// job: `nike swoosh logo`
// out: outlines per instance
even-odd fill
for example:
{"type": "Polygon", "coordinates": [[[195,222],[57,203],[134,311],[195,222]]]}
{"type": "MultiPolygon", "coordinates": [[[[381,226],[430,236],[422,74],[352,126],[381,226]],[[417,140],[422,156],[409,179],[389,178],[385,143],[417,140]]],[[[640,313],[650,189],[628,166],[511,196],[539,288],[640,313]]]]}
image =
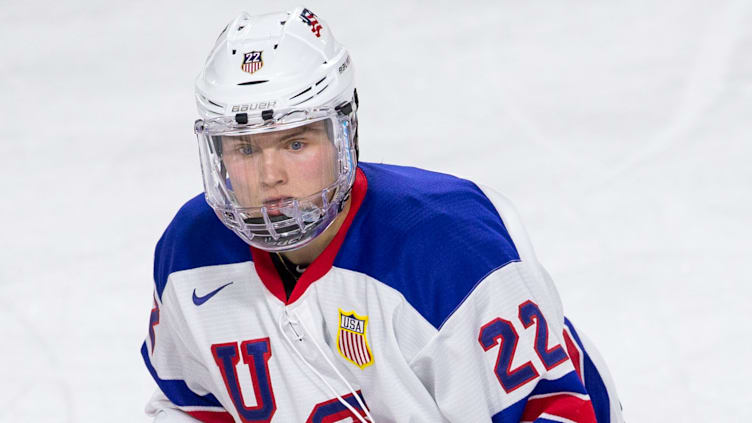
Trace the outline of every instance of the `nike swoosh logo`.
{"type": "Polygon", "coordinates": [[[221,290],[227,286],[233,283],[234,282],[230,282],[226,284],[205,295],[200,297],[196,295],[196,291],[194,288],[192,299],[193,299],[193,303],[197,306],[199,306],[203,304],[215,295],[221,290]]]}

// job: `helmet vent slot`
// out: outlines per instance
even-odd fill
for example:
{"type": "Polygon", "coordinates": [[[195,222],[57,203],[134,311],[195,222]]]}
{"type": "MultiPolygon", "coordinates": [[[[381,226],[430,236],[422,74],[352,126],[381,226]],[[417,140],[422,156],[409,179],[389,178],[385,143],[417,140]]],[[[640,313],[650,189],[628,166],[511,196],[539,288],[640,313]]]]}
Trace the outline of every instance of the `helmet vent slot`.
{"type": "Polygon", "coordinates": [[[239,83],[236,85],[243,86],[252,85],[264,83],[269,81],[267,80],[257,80],[255,81],[249,81],[241,83],[239,83]]]}
{"type": "Polygon", "coordinates": [[[321,83],[326,79],[326,76],[325,76],[317,82],[316,82],[315,86],[316,84],[317,86],[321,83]]]}
{"type": "Polygon", "coordinates": [[[311,96],[297,103],[290,105],[292,106],[296,106],[306,102],[309,100],[310,100],[315,96],[311,96]]]}
{"type": "Polygon", "coordinates": [[[315,94],[318,95],[322,93],[326,88],[328,88],[329,85],[328,84],[326,85],[320,90],[315,94]]]}
{"type": "Polygon", "coordinates": [[[312,89],[312,87],[308,87],[308,88],[304,90],[290,98],[290,100],[294,99],[304,94],[312,89]]]}

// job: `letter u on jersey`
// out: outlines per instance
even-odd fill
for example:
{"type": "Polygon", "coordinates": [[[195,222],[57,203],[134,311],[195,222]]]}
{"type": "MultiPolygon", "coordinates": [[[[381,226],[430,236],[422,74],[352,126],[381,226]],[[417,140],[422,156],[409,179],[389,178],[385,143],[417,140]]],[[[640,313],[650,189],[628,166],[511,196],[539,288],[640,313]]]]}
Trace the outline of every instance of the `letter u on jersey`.
{"type": "Polygon", "coordinates": [[[270,422],[276,410],[276,404],[269,374],[268,361],[272,355],[268,337],[263,339],[249,340],[240,343],[240,353],[236,342],[212,345],[211,349],[216,363],[220,370],[228,392],[242,421],[247,423],[254,422],[270,422]],[[250,407],[245,405],[236,369],[241,354],[244,363],[249,369],[257,405],[250,407]]]}

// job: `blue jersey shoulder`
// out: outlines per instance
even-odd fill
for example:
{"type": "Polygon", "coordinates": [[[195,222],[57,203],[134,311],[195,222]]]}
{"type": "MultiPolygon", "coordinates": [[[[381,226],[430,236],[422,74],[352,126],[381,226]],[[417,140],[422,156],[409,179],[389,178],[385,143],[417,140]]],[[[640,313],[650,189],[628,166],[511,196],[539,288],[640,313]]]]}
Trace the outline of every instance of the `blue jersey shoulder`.
{"type": "Polygon", "coordinates": [[[495,270],[511,262],[519,260],[518,252],[495,207],[474,183],[452,176],[413,168],[379,164],[359,163],[368,181],[367,193],[333,265],[367,274],[400,291],[411,304],[435,327],[440,328],[443,323],[485,277],[495,270]]]}
{"type": "Polygon", "coordinates": [[[204,194],[200,194],[183,205],[167,228],[157,244],[155,252],[154,271],[154,277],[157,293],[161,297],[170,274],[175,272],[199,267],[234,263],[252,260],[248,245],[221,223],[209,205],[205,201],[204,194]]]}

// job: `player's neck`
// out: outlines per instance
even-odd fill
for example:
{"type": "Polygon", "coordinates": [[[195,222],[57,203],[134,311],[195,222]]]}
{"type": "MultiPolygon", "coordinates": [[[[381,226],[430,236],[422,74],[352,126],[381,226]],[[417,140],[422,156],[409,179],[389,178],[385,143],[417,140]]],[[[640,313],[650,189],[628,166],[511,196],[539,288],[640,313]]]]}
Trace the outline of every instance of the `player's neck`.
{"type": "Polygon", "coordinates": [[[351,201],[350,197],[345,203],[343,210],[337,217],[329,228],[304,247],[293,251],[282,253],[286,258],[297,265],[306,266],[313,262],[326,248],[340,229],[346,219],[350,209],[351,201]]]}

